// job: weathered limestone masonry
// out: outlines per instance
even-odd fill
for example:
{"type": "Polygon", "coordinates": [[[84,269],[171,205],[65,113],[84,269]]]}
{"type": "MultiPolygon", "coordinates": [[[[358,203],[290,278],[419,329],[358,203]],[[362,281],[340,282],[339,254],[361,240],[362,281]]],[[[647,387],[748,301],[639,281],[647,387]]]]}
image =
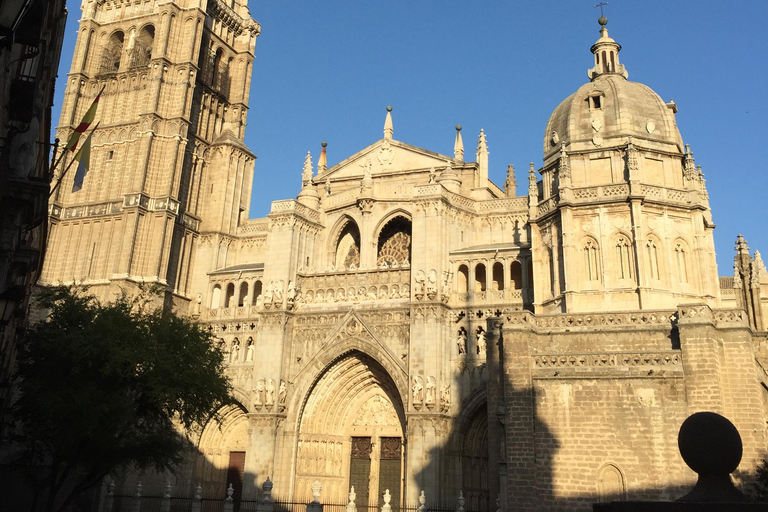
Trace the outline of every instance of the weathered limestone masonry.
{"type": "Polygon", "coordinates": [[[515,169],[509,165],[504,189],[489,181],[489,144],[483,130],[478,136],[474,162],[466,161],[461,127],[457,125],[453,155],[444,155],[395,140],[392,108],[387,108],[382,138],[329,168],[326,143],[315,165],[309,152],[295,171],[302,184],[296,199],[274,201],[267,218],[248,218],[254,155],[243,143],[255,41],[260,29],[242,0],[84,1],[81,27],[58,135],[63,141],[103,86],[90,170],[81,191],[72,193],[69,175],[51,205],[51,236],[42,283],[85,282],[105,296],[138,280],[166,285],[168,305],[207,324],[225,353],[236,400],[196,438],[189,462],[174,475],[132,475],[117,483],[116,494],[132,494],[139,479],[145,495],[161,495],[169,478],[176,493],[192,496],[199,482],[204,498],[222,499],[231,483],[234,499],[256,496],[269,476],[274,498],[310,502],[315,482],[322,484],[323,502],[345,503],[353,485],[360,505],[382,506],[381,497],[389,489],[393,506],[417,504],[422,489],[432,504],[453,507],[460,489],[468,511],[495,511],[497,495],[503,510],[588,510],[593,501],[629,498],[661,499],[678,497],[695,479],[679,458],[675,442],[678,425],[692,412],[709,409],[727,416],[740,429],[746,450],[738,478],[746,486],[766,451],[768,274],[759,254],[738,238],[733,277],[718,277],[712,233],[714,226],[703,175],[675,125],[677,107],[641,84],[630,82],[603,17],[588,82],[557,106],[545,127],[543,167],[528,169],[528,194],[517,196],[515,169]]]}

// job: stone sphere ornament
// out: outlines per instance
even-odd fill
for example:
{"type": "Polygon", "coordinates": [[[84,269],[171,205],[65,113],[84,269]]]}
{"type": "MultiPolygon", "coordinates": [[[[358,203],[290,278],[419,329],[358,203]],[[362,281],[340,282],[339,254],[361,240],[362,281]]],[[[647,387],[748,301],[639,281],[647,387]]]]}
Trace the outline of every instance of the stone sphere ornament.
{"type": "Polygon", "coordinates": [[[681,456],[688,466],[699,475],[697,483],[692,491],[677,501],[715,502],[740,502],[747,501],[747,497],[733,485],[730,475],[738,466],[741,460],[743,449],[741,437],[735,426],[726,418],[714,412],[698,412],[688,417],[681,426],[678,436],[678,445],[681,456]]]}

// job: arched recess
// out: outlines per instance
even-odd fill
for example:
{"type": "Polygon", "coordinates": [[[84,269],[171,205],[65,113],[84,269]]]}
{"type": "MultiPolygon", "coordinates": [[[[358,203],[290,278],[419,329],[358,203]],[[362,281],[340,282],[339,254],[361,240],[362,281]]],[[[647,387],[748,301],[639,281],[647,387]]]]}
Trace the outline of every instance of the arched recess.
{"type": "Polygon", "coordinates": [[[233,307],[234,305],[235,286],[233,283],[229,283],[226,288],[224,307],[233,307]]]}
{"type": "Polygon", "coordinates": [[[244,306],[246,299],[248,296],[248,283],[246,282],[242,282],[240,286],[240,289],[238,297],[238,304],[236,304],[240,307],[244,306]]]}
{"type": "Polygon", "coordinates": [[[412,228],[410,219],[401,214],[396,214],[387,221],[377,232],[378,234],[376,238],[377,255],[376,266],[399,266],[410,265],[411,257],[411,250],[412,228]]]}
{"type": "Polygon", "coordinates": [[[475,267],[475,274],[474,287],[473,292],[477,293],[486,291],[486,268],[484,264],[478,263],[475,267]]]}
{"type": "Polygon", "coordinates": [[[523,288],[522,271],[522,266],[519,260],[514,260],[510,265],[510,281],[512,286],[515,290],[519,290],[523,288]]]}
{"type": "Polygon", "coordinates": [[[689,284],[690,282],[691,271],[690,266],[690,254],[689,247],[686,241],[681,238],[677,238],[673,244],[672,256],[673,266],[675,270],[676,277],[679,284],[689,284]]]}
{"type": "Polygon", "coordinates": [[[147,66],[151,60],[155,36],[155,29],[153,25],[149,24],[141,28],[137,35],[132,34],[129,41],[129,47],[127,48],[129,61],[129,69],[147,66]]]}
{"type": "Polygon", "coordinates": [[[469,279],[469,271],[467,265],[462,264],[459,267],[457,275],[457,287],[458,293],[468,293],[469,279]]]}
{"type": "Polygon", "coordinates": [[[494,262],[492,269],[492,285],[494,291],[500,291],[504,290],[504,268],[502,262],[494,262]]]}
{"type": "Polygon", "coordinates": [[[222,408],[218,413],[218,421],[213,418],[207,423],[202,432],[198,445],[198,449],[193,468],[193,481],[202,484],[203,498],[220,499],[225,496],[228,483],[232,483],[237,495],[242,489],[242,481],[246,451],[248,447],[248,425],[247,410],[239,403],[233,403],[222,408]]]}
{"type": "Polygon", "coordinates": [[[219,308],[221,305],[221,287],[219,284],[215,284],[212,290],[210,308],[213,309],[219,308]]]}
{"type": "Polygon", "coordinates": [[[612,463],[605,463],[598,471],[598,479],[597,483],[599,502],[605,503],[615,501],[626,501],[626,483],[624,475],[620,468],[616,465],[612,463]]]}
{"type": "Polygon", "coordinates": [[[462,489],[466,500],[465,509],[482,511],[490,510],[489,473],[488,413],[487,408],[487,386],[482,386],[473,392],[464,403],[455,424],[457,435],[451,447],[451,452],[458,470],[457,478],[461,478],[455,483],[462,489]]]}
{"type": "Polygon", "coordinates": [[[125,37],[123,32],[119,30],[111,34],[102,52],[99,70],[103,73],[111,73],[119,71],[122,58],[123,46],[125,37]]]}
{"type": "Polygon", "coordinates": [[[331,361],[314,381],[304,400],[298,420],[295,468],[294,499],[301,502],[311,499],[311,487],[314,481],[322,482],[324,499],[330,502],[345,501],[351,485],[355,486],[358,504],[379,506],[378,497],[388,488],[393,497],[392,506],[400,502],[405,415],[401,393],[393,377],[377,360],[359,350],[352,350],[331,361]]]}
{"type": "Polygon", "coordinates": [[[341,222],[337,224],[337,236],[331,239],[334,243],[331,249],[331,259],[332,263],[336,269],[351,269],[360,267],[360,232],[357,223],[350,217],[344,216],[341,222]]]}
{"type": "Polygon", "coordinates": [[[256,305],[259,297],[262,295],[262,290],[263,286],[261,280],[257,280],[254,284],[253,297],[251,303],[251,304],[256,305]]]}

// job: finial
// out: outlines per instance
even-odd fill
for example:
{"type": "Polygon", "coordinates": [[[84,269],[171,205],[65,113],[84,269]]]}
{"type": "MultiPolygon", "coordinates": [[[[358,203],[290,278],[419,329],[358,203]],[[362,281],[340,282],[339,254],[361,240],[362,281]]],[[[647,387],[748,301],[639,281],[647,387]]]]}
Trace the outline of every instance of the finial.
{"type": "Polygon", "coordinates": [[[391,113],[393,109],[392,106],[387,106],[387,114],[385,119],[384,130],[384,138],[388,140],[393,140],[393,122],[391,113]]]}
{"type": "Polygon", "coordinates": [[[311,153],[308,151],[305,157],[302,175],[302,186],[304,187],[308,186],[311,182],[313,173],[311,153]]]}
{"type": "Polygon", "coordinates": [[[326,154],[327,142],[323,141],[321,144],[321,153],[318,162],[318,175],[326,170],[327,170],[327,156],[326,154]]]}
{"type": "Polygon", "coordinates": [[[505,193],[507,197],[512,197],[516,195],[516,188],[517,184],[516,181],[514,165],[510,163],[507,168],[507,174],[505,182],[505,193]]]}
{"type": "Polygon", "coordinates": [[[454,158],[459,161],[463,161],[464,150],[463,141],[461,135],[461,125],[456,125],[456,134],[454,146],[454,158]]]}
{"type": "Polygon", "coordinates": [[[483,129],[481,128],[478,139],[478,143],[477,150],[480,151],[486,151],[487,153],[487,142],[485,134],[483,129]]]}

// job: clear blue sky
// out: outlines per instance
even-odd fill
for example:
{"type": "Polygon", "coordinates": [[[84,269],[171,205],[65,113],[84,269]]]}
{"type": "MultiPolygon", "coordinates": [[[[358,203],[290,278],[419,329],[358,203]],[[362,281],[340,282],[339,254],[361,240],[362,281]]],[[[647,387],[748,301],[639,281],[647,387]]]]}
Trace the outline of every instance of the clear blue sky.
{"type": "MultiPolygon", "coordinates": [[[[395,139],[448,155],[452,154],[455,124],[462,124],[467,160],[473,160],[477,134],[482,127],[488,136],[491,179],[502,185],[507,165],[512,162],[518,171],[519,193],[526,193],[525,174],[529,161],[541,165],[544,126],[553,109],[587,80],[586,70],[593,65],[589,48],[599,36],[595,0],[568,0],[529,2],[502,0],[263,0],[250,2],[251,15],[263,26],[256,48],[246,142],[257,156],[251,210],[252,218],[267,215],[272,200],[295,197],[299,191],[304,156],[309,149],[316,164],[321,142],[327,140],[329,167],[381,138],[386,105],[393,105],[395,139]]],[[[666,101],[673,97],[678,106],[677,122],[685,142],[689,143],[706,176],[713,214],[720,275],[731,275],[734,239],[742,232],[752,248],[768,253],[765,204],[768,190],[768,30],[768,1],[649,1],[611,0],[605,9],[610,35],[622,45],[621,59],[631,79],[648,85],[666,101]]],[[[80,12],[78,4],[70,0],[67,36],[62,56],[53,121],[57,120],[80,12]]]]}

